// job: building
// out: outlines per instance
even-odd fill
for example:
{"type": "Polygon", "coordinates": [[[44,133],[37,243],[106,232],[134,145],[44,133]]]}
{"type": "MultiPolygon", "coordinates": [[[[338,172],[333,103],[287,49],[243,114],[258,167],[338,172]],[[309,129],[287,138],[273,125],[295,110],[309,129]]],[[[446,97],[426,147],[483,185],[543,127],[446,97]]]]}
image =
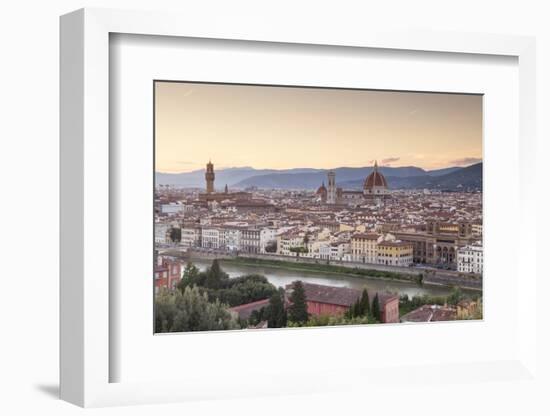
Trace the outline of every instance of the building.
{"type": "Polygon", "coordinates": [[[337,190],[336,187],[335,172],[333,171],[329,171],[327,175],[328,179],[328,183],[327,196],[326,202],[329,204],[336,204],[337,200],[336,195],[337,190]]]}
{"type": "Polygon", "coordinates": [[[357,190],[345,190],[341,188],[337,188],[337,200],[339,204],[356,205],[360,205],[366,202],[365,200],[363,191],[357,190]]]}
{"type": "Polygon", "coordinates": [[[350,244],[347,242],[338,241],[340,242],[336,242],[330,243],[330,260],[341,261],[343,260],[345,255],[349,253],[350,249],[350,244]]]}
{"type": "Polygon", "coordinates": [[[220,230],[216,227],[207,226],[203,226],[201,232],[201,247],[208,249],[221,249],[220,238],[220,230]]]}
{"type": "Polygon", "coordinates": [[[164,214],[169,215],[169,216],[182,214],[184,211],[184,205],[180,203],[169,203],[167,204],[162,204],[161,207],[161,213],[164,214]]]}
{"type": "Polygon", "coordinates": [[[155,223],[154,229],[155,237],[155,243],[162,244],[168,243],[170,241],[169,236],[170,229],[172,228],[172,225],[168,223],[155,223]]]}
{"type": "MultiPolygon", "coordinates": [[[[361,297],[362,291],[357,289],[341,287],[328,286],[301,282],[304,288],[307,306],[309,314],[317,316],[324,315],[330,315],[335,316],[342,315],[361,297]]],[[[398,295],[380,293],[380,292],[369,291],[369,299],[372,305],[375,296],[378,294],[380,309],[381,322],[386,323],[395,323],[399,322],[399,299],[398,295]]],[[[287,303],[293,289],[293,283],[285,287],[287,303]]]]}
{"type": "Polygon", "coordinates": [[[320,199],[322,203],[326,203],[327,201],[327,197],[328,195],[326,186],[325,188],[324,180],[321,185],[316,192],[316,194],[320,199]]]}
{"type": "Polygon", "coordinates": [[[331,254],[331,245],[328,241],[324,241],[319,244],[318,248],[319,258],[323,260],[330,260],[331,254]]]}
{"type": "Polygon", "coordinates": [[[407,232],[397,231],[393,232],[396,238],[413,244],[413,259],[415,263],[440,265],[454,268],[457,264],[457,251],[459,248],[472,243],[476,240],[472,232],[472,225],[466,222],[450,223],[435,221],[428,221],[425,226],[425,231],[413,232],[407,232]]]}
{"type": "Polygon", "coordinates": [[[438,305],[424,305],[401,317],[401,322],[427,322],[446,321],[455,320],[457,317],[456,309],[451,307],[438,305]]]}
{"type": "Polygon", "coordinates": [[[352,261],[364,263],[370,263],[374,264],[377,263],[377,242],[381,235],[374,233],[359,233],[351,236],[350,242],[351,250],[351,257],[352,261]]]}
{"type": "Polygon", "coordinates": [[[216,192],[214,182],[215,184],[215,174],[213,162],[209,161],[206,166],[205,176],[206,184],[206,189],[205,193],[199,194],[199,200],[204,204],[223,201],[227,200],[238,201],[248,200],[252,198],[252,194],[245,192],[230,192],[226,184],[224,188],[224,192],[216,192]]]}
{"type": "Polygon", "coordinates": [[[241,251],[241,231],[239,228],[231,227],[224,227],[221,231],[223,235],[221,247],[228,251],[241,251]]]}
{"type": "Polygon", "coordinates": [[[269,228],[265,227],[260,230],[260,253],[266,253],[266,247],[271,244],[275,244],[277,240],[276,237],[276,230],[273,228],[269,228]]]}
{"type": "MultiPolygon", "coordinates": [[[[378,294],[380,307],[380,321],[383,323],[399,323],[399,296],[393,294],[377,292],[374,295],[378,294]]],[[[369,299],[375,299],[371,295],[369,291],[369,299]]],[[[371,300],[371,308],[372,304],[373,300],[371,300]]]]}
{"type": "Polygon", "coordinates": [[[476,237],[481,238],[483,235],[483,225],[479,223],[474,223],[476,224],[472,224],[472,234],[476,237]]]}
{"type": "Polygon", "coordinates": [[[402,267],[407,267],[413,264],[413,246],[411,243],[399,240],[394,240],[392,241],[382,241],[377,244],[377,263],[379,264],[402,267]]]}
{"type": "Polygon", "coordinates": [[[240,305],[233,307],[229,308],[229,310],[233,315],[242,320],[245,320],[249,318],[253,311],[258,311],[268,306],[269,304],[269,299],[262,299],[262,300],[240,305]]]}
{"type": "Polygon", "coordinates": [[[185,226],[185,225],[181,227],[181,236],[180,245],[186,248],[201,247],[201,228],[196,226],[185,226]]]}
{"type": "MultiPolygon", "coordinates": [[[[230,202],[222,205],[229,207],[234,207],[237,212],[242,214],[249,213],[257,213],[257,214],[274,212],[278,209],[275,206],[263,200],[257,199],[251,199],[247,197],[235,200],[230,200],[230,202]]],[[[238,194],[244,194],[249,195],[249,194],[242,192],[238,194]]],[[[232,193],[228,195],[234,195],[237,193],[232,193]]]]}
{"type": "MultiPolygon", "coordinates": [[[[335,172],[331,170],[327,173],[328,183],[326,202],[328,204],[334,204],[361,205],[367,203],[372,203],[381,204],[390,197],[390,193],[386,179],[382,173],[378,169],[377,161],[375,161],[372,172],[368,175],[363,184],[363,190],[346,190],[336,186],[335,172]]],[[[322,196],[324,192],[324,182],[317,191],[316,195],[321,195],[321,200],[323,200],[322,196]]]]}
{"type": "Polygon", "coordinates": [[[459,272],[466,273],[483,274],[483,247],[481,242],[477,242],[477,243],[460,248],[457,252],[457,269],[459,272]]]}
{"type": "MultiPolygon", "coordinates": [[[[308,312],[311,315],[319,316],[320,315],[342,315],[361,297],[361,291],[356,289],[341,287],[328,286],[301,282],[304,288],[308,312]]],[[[293,284],[286,285],[286,289],[287,299],[292,294],[293,284]]]]}
{"type": "Polygon", "coordinates": [[[296,254],[295,250],[301,248],[305,248],[304,240],[303,236],[296,232],[291,230],[281,234],[277,238],[277,254],[285,256],[295,256],[296,254]]]}
{"type": "Polygon", "coordinates": [[[211,161],[209,161],[206,166],[205,178],[206,180],[206,194],[210,194],[214,193],[214,181],[215,179],[214,166],[211,161]]]}
{"type": "Polygon", "coordinates": [[[247,253],[256,254],[260,253],[260,229],[252,227],[247,227],[242,229],[241,228],[240,244],[241,248],[239,249],[243,252],[247,253]]]}
{"type": "Polygon", "coordinates": [[[157,261],[155,267],[154,276],[155,294],[162,288],[170,289],[171,290],[175,289],[177,284],[181,279],[182,268],[180,262],[164,256],[157,256],[157,261]]]}
{"type": "Polygon", "coordinates": [[[376,160],[372,171],[365,180],[363,188],[363,192],[365,196],[370,197],[376,197],[388,195],[389,193],[387,181],[382,173],[378,171],[378,166],[376,160]]]}

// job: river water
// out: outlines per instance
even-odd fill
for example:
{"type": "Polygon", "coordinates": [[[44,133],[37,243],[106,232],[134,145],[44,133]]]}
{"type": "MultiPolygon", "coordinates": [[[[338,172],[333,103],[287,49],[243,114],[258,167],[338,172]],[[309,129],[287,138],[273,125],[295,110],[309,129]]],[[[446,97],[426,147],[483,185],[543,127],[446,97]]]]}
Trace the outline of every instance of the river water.
{"type": "MultiPolygon", "coordinates": [[[[221,260],[221,267],[231,277],[235,277],[250,274],[260,274],[265,276],[271,284],[277,287],[282,287],[295,281],[300,280],[305,282],[340,287],[346,287],[358,289],[367,288],[377,291],[387,291],[401,295],[406,294],[410,297],[417,295],[429,294],[430,295],[448,295],[452,289],[445,286],[426,285],[420,286],[415,283],[390,280],[377,279],[311,271],[299,271],[279,268],[260,266],[237,265],[225,262],[221,260]]],[[[211,261],[203,259],[193,259],[191,260],[202,272],[211,265],[211,261]]]]}

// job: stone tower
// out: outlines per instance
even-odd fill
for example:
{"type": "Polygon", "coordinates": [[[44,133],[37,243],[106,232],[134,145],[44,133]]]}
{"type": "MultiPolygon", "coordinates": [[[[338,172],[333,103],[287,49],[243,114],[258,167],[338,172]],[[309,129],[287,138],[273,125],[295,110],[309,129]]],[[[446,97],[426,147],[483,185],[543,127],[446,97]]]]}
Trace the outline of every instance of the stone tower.
{"type": "Polygon", "coordinates": [[[206,183],[206,193],[213,193],[214,191],[214,179],[215,181],[214,165],[209,161],[206,166],[206,171],[205,175],[206,183]]]}
{"type": "Polygon", "coordinates": [[[335,180],[335,172],[331,170],[331,171],[328,172],[328,178],[327,199],[327,203],[330,204],[336,204],[337,192],[335,180]]]}

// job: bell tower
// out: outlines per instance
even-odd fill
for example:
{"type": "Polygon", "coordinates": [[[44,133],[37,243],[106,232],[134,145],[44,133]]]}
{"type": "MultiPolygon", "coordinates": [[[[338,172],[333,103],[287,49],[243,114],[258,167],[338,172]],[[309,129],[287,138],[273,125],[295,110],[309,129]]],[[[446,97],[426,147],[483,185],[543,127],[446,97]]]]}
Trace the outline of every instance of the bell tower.
{"type": "Polygon", "coordinates": [[[327,173],[328,179],[327,201],[328,204],[335,204],[337,198],[336,191],[335,172],[331,170],[327,173]]]}
{"type": "Polygon", "coordinates": [[[205,175],[206,183],[206,193],[210,194],[214,192],[214,181],[215,179],[214,166],[211,161],[209,161],[206,166],[206,171],[205,175]]]}

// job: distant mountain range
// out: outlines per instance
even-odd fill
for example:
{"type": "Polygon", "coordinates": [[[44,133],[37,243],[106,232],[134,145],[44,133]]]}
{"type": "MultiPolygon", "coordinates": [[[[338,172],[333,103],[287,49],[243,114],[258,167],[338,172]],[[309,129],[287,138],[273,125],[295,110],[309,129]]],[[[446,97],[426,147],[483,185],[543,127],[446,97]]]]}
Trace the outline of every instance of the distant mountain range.
{"type": "MultiPolygon", "coordinates": [[[[464,189],[475,190],[482,190],[482,163],[478,163],[464,168],[454,168],[450,171],[446,172],[438,172],[434,175],[427,172],[423,175],[400,177],[385,175],[388,185],[392,189],[425,189],[458,190],[464,189]]],[[[343,188],[356,189],[362,189],[363,180],[358,180],[348,181],[337,184],[343,188]]]]}
{"type": "MultiPolygon", "coordinates": [[[[281,173],[300,174],[314,172],[324,172],[323,170],[306,168],[301,168],[285,170],[265,169],[255,169],[251,167],[233,167],[235,168],[216,169],[215,172],[216,177],[215,182],[220,189],[227,185],[233,187],[238,183],[249,178],[256,176],[281,173]]],[[[182,173],[166,173],[156,172],[156,183],[162,185],[176,185],[184,187],[204,187],[205,183],[205,169],[201,169],[190,172],[182,173]]]]}
{"type": "MultiPolygon", "coordinates": [[[[321,169],[300,168],[284,170],[262,169],[256,169],[249,167],[240,167],[216,170],[216,189],[222,189],[227,184],[229,188],[243,189],[249,187],[255,187],[267,189],[317,189],[323,181],[327,183],[327,170],[321,169]]],[[[448,190],[471,189],[482,190],[482,162],[468,167],[452,167],[429,171],[416,167],[380,167],[379,171],[383,173],[391,189],[435,189],[448,190]]],[[[175,185],[185,187],[204,187],[205,183],[204,175],[205,171],[201,169],[193,172],[173,174],[169,173],[156,173],[156,183],[160,185],[175,185]]],[[[361,189],[365,178],[372,172],[372,167],[351,168],[346,166],[333,169],[336,175],[337,186],[347,189],[361,189]]]]}

